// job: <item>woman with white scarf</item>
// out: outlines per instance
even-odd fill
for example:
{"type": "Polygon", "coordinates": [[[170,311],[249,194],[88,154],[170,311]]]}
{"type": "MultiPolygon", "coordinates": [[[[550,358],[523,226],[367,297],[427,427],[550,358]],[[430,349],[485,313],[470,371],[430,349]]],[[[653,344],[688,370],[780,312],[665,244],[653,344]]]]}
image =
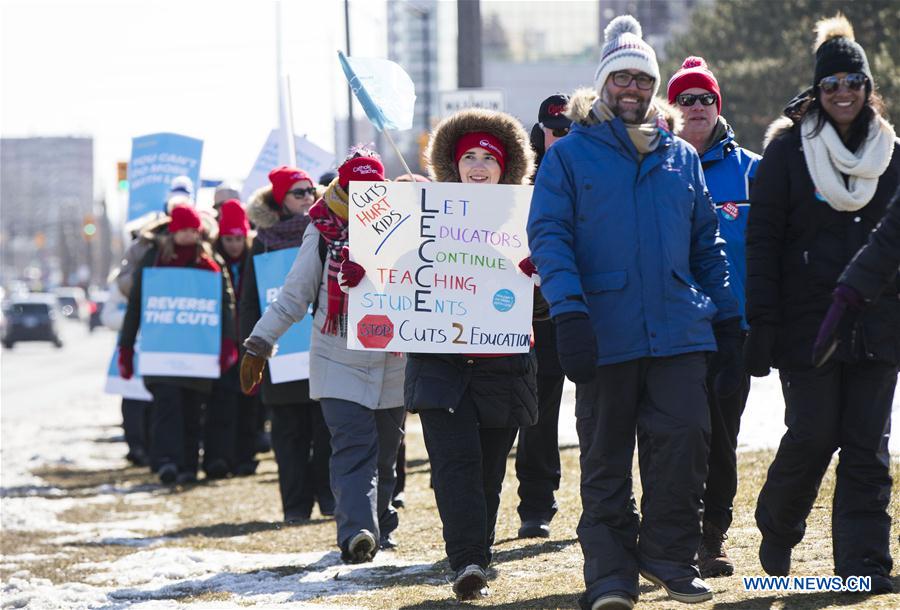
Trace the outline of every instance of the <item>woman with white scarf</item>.
{"type": "Polygon", "coordinates": [[[882,115],[883,109],[864,50],[854,39],[852,27],[842,15],[818,22],[813,87],[796,98],[771,128],[752,192],[747,234],[747,318],[751,328],[745,347],[745,364],[751,375],[766,376],[771,365],[779,369],[786,407],[785,422],[788,426],[757,502],[756,519],[763,538],[759,553],[763,569],[771,575],[788,575],[792,551],[804,536],[807,519],[833,454],[840,449],[832,519],[835,573],[840,576],[870,576],[872,593],[891,592],[890,519],[887,511],[891,488],[888,446],[891,410],[900,360],[900,278],[894,278],[881,295],[854,319],[830,360],[816,368],[811,353],[819,325],[834,298],[853,299],[854,295],[838,286],[838,277],[885,213],[888,202],[900,183],[900,149],[892,127],[882,115]]]}

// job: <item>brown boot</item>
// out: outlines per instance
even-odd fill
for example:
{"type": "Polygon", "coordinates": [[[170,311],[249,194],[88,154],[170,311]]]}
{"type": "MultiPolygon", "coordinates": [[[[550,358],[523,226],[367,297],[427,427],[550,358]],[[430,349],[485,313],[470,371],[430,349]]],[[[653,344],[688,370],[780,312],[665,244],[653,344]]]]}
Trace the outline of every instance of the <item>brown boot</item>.
{"type": "Polygon", "coordinates": [[[703,525],[703,532],[698,553],[698,561],[700,573],[703,578],[707,578],[734,575],[734,564],[727,554],[724,545],[727,535],[716,526],[707,522],[703,525]]]}

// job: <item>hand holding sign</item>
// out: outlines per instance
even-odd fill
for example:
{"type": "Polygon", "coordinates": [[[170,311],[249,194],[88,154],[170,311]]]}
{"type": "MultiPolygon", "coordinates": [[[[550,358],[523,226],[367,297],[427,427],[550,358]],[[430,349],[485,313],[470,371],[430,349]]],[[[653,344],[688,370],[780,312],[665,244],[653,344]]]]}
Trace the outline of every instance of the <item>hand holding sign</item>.
{"type": "Polygon", "coordinates": [[[349,288],[357,287],[366,274],[365,268],[353,261],[349,260],[349,248],[345,246],[341,252],[342,261],[338,277],[338,282],[343,292],[349,293],[349,288]]]}
{"type": "Polygon", "coordinates": [[[133,348],[121,347],[119,349],[118,365],[119,375],[122,379],[128,380],[131,379],[134,373],[134,352],[133,348]]]}

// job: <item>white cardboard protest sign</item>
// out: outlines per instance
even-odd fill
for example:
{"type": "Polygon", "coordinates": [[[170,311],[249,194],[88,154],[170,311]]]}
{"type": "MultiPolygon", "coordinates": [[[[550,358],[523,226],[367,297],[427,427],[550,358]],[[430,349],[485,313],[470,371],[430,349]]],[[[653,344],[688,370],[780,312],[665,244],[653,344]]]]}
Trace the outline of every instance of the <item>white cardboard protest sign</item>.
{"type": "Polygon", "coordinates": [[[425,183],[351,182],[350,187],[349,222],[351,258],[367,269],[364,279],[349,292],[348,339],[349,349],[433,353],[509,353],[528,352],[530,345],[533,293],[533,282],[518,269],[518,262],[528,255],[526,225],[532,190],[530,186],[425,183]]]}

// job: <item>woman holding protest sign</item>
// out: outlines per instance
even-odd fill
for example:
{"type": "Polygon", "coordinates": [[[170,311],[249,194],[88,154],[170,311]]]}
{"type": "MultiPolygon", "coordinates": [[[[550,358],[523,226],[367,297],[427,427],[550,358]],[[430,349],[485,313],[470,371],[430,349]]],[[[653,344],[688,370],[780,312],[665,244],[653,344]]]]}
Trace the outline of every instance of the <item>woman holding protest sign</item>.
{"type": "Polygon", "coordinates": [[[395,546],[391,534],[398,526],[398,515],[390,503],[395,484],[395,464],[402,433],[404,360],[396,354],[348,350],[346,335],[347,300],[339,275],[342,260],[347,259],[348,223],[348,187],[350,180],[384,181],[384,169],[377,155],[366,149],[356,149],[344,162],[323,196],[309,211],[310,223],[304,233],[300,250],[276,300],[271,303],[244,343],[246,351],[241,364],[241,383],[245,393],[261,381],[267,359],[273,355],[273,346],[292,325],[305,317],[313,305],[313,324],[309,362],[309,394],[321,402],[323,416],[331,434],[331,485],[336,501],[337,540],[342,552],[342,560],[349,563],[369,562],[379,549],[395,546]]]}
{"type": "MultiPolygon", "coordinates": [[[[255,457],[256,423],[259,400],[257,396],[246,396],[240,391],[238,366],[231,366],[214,382],[212,395],[206,407],[204,420],[203,467],[208,479],[220,479],[232,473],[254,472],[256,467],[255,457]]],[[[238,199],[229,199],[219,204],[218,237],[215,242],[214,248],[228,270],[232,288],[236,297],[240,295],[240,288],[246,274],[252,238],[246,213],[238,199]]]]}
{"type": "MultiPolygon", "coordinates": [[[[450,566],[455,572],[453,590],[459,599],[473,599],[485,594],[501,488],[508,455],[519,427],[533,425],[537,417],[536,366],[533,354],[409,354],[406,372],[405,403],[408,410],[419,413],[432,469],[432,480],[450,566]]],[[[528,135],[516,119],[505,113],[471,109],[461,111],[443,120],[434,130],[426,154],[432,179],[439,182],[524,185],[529,183],[534,158],[528,135]]]]}
{"type": "MultiPolygon", "coordinates": [[[[152,267],[175,267],[210,271],[221,274],[221,315],[218,322],[222,336],[219,364],[222,371],[236,364],[237,357],[234,317],[234,297],[227,271],[201,235],[201,217],[194,207],[181,203],[172,209],[166,231],[151,238],[153,244],[134,271],[128,305],[119,340],[119,371],[122,379],[130,379],[134,373],[134,346],[142,320],[143,270],[152,267]]],[[[156,467],[160,480],[165,484],[194,482],[197,478],[200,434],[200,408],[212,390],[213,380],[208,378],[145,375],[142,379],[154,398],[150,455],[152,465],[156,467]]],[[[172,326],[173,332],[179,332],[176,326],[172,326]]]]}
{"type": "MultiPolygon", "coordinates": [[[[271,425],[272,443],[278,468],[279,486],[285,523],[298,523],[308,520],[316,500],[323,516],[334,515],[334,498],[329,483],[330,436],[323,419],[320,404],[310,398],[308,379],[272,383],[270,372],[266,369],[261,385],[261,401],[272,413],[271,425]]],[[[240,294],[239,315],[241,338],[249,337],[261,314],[257,268],[259,256],[280,251],[294,258],[310,221],[307,211],[314,201],[314,184],[306,172],[297,168],[282,166],[271,171],[269,175],[270,185],[257,190],[250,198],[247,213],[257,229],[240,294]]]]}

